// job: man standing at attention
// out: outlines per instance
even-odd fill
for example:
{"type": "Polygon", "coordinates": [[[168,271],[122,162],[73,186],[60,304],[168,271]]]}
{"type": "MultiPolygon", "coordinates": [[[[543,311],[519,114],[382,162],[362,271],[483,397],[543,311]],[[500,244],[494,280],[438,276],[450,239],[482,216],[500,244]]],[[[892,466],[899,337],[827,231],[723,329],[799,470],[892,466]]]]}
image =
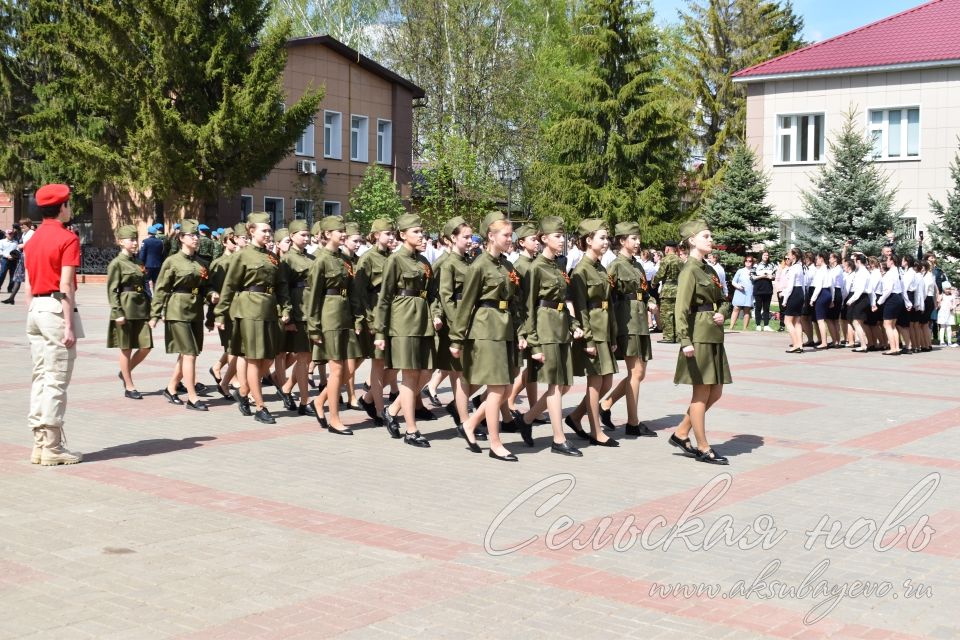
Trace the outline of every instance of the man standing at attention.
{"type": "Polygon", "coordinates": [[[30,462],[47,466],[80,462],[83,455],[67,450],[63,430],[68,387],[76,358],[76,339],[84,336],[76,309],[76,270],[80,264],[80,249],[78,236],[64,228],[63,221],[70,219],[70,188],[62,184],[48,184],[37,190],[35,197],[42,221],[24,252],[25,267],[32,297],[27,315],[27,330],[33,364],[31,397],[28,424],[34,433],[34,446],[30,462]]]}
{"type": "Polygon", "coordinates": [[[157,232],[162,229],[162,225],[158,224],[154,224],[148,228],[148,236],[141,244],[139,252],[139,258],[146,270],[147,281],[148,281],[151,295],[155,286],[158,275],[164,259],[164,241],[156,237],[157,232]]]}
{"type": "Polygon", "coordinates": [[[677,243],[671,241],[666,243],[664,250],[664,254],[652,284],[655,291],[660,284],[660,321],[662,325],[663,337],[657,342],[664,343],[677,343],[675,329],[674,310],[677,293],[678,279],[682,264],[677,253],[677,243]]]}

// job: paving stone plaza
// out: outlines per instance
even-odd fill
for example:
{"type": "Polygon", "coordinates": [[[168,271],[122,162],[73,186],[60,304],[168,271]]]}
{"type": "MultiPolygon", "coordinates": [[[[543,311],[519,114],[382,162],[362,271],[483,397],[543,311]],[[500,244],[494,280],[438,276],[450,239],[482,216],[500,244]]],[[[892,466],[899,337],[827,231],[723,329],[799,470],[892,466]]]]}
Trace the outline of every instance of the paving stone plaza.
{"type": "MultiPolygon", "coordinates": [[[[469,453],[448,416],[420,424],[432,448],[407,447],[354,411],[343,414],[355,437],[339,437],[320,430],[313,418],[293,415],[267,390],[277,425],[262,426],[211,394],[211,412],[201,415],[167,403],[161,396],[174,360],[163,352],[162,326],[153,332],[160,345],[134,374],[143,401],[123,399],[115,353],[104,348],[108,313],[103,285],[87,284],[79,288],[78,301],[86,330],[70,391],[66,428],[71,448],[85,453],[83,464],[48,468],[29,464],[31,436],[26,424],[31,361],[24,331],[27,297],[0,313],[3,421],[0,449],[0,638],[556,638],[956,638],[960,633],[954,607],[960,592],[960,405],[957,349],[892,358],[839,350],[788,356],[785,333],[727,333],[727,345],[734,381],[706,421],[713,446],[731,459],[728,468],[707,465],[676,455],[666,441],[689,400],[689,388],[672,385],[677,345],[658,344],[641,391],[641,419],[660,433],[658,438],[623,439],[619,449],[586,446],[581,460],[551,454],[548,426],[535,427],[536,448],[526,448],[515,433],[504,440],[521,461],[510,465],[469,453]]],[[[208,334],[199,369],[204,373],[220,352],[216,334],[208,334]]],[[[582,378],[564,402],[571,409],[584,391],[582,378]]],[[[623,403],[614,406],[615,423],[626,422],[623,403]]],[[[445,382],[439,398],[451,398],[445,382]]]]}

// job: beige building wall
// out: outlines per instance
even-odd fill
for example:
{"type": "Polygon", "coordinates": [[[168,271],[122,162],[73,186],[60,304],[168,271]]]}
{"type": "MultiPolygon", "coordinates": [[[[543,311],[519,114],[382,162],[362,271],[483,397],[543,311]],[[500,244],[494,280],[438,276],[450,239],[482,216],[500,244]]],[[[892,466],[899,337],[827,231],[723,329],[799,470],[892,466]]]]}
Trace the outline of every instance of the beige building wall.
{"type": "MultiPolygon", "coordinates": [[[[866,132],[868,125],[868,114],[871,109],[919,107],[920,141],[919,157],[877,160],[880,167],[889,177],[889,185],[897,188],[897,203],[905,207],[905,217],[916,219],[918,231],[933,220],[928,203],[929,195],[943,202],[951,183],[949,167],[957,151],[960,132],[960,66],[931,69],[759,82],[748,84],[746,134],[748,143],[757,153],[763,169],[771,178],[769,201],[786,221],[802,217],[800,193],[811,188],[810,176],[816,172],[819,163],[781,163],[778,154],[778,116],[793,114],[823,113],[826,144],[824,159],[829,158],[829,144],[842,126],[846,113],[852,109],[858,112],[857,119],[866,132]]],[[[789,222],[783,228],[790,240],[794,225],[789,222]]]]}

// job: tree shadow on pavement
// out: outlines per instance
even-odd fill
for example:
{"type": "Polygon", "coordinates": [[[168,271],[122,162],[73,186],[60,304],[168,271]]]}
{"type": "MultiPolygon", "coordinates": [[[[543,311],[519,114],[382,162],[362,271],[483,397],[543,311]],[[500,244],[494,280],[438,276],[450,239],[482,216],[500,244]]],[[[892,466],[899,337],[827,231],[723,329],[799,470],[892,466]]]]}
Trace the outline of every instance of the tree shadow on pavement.
{"type": "Polygon", "coordinates": [[[111,460],[134,457],[143,457],[168,453],[200,447],[205,442],[217,440],[212,436],[186,438],[179,440],[166,438],[145,440],[114,446],[95,452],[84,454],[84,462],[89,462],[111,460]]]}

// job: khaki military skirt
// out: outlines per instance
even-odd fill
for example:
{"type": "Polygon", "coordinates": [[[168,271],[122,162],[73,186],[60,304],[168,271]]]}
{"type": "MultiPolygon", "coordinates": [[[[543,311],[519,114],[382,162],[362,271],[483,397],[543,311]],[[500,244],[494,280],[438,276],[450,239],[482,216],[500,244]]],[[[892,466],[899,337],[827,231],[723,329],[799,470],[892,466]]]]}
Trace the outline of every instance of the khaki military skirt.
{"type": "Polygon", "coordinates": [[[232,335],[232,320],[226,316],[223,321],[224,329],[218,329],[218,332],[221,346],[230,354],[230,343],[232,335]]]}
{"type": "MultiPolygon", "coordinates": [[[[350,353],[350,348],[351,336],[356,337],[353,329],[338,329],[336,330],[326,331],[322,332],[322,344],[319,345],[319,361],[343,361],[351,358],[350,353]]],[[[357,345],[356,350],[360,349],[357,345]]]]}
{"type": "Polygon", "coordinates": [[[453,371],[460,372],[463,370],[461,358],[454,358],[450,352],[450,346],[449,331],[446,326],[437,331],[436,340],[436,351],[435,368],[444,371],[453,371]]]}
{"type": "Polygon", "coordinates": [[[374,344],[375,337],[373,333],[363,330],[357,337],[358,342],[362,355],[360,357],[374,359],[383,359],[385,356],[384,351],[376,348],[374,344]]]}
{"type": "Polygon", "coordinates": [[[152,332],[147,320],[131,320],[127,319],[123,325],[118,325],[113,321],[109,321],[107,340],[107,348],[136,349],[153,348],[152,332]]]}
{"type": "Polygon", "coordinates": [[[187,355],[198,355],[202,352],[203,342],[203,321],[199,319],[194,321],[164,321],[165,342],[166,352],[187,355]]]}
{"type": "Polygon", "coordinates": [[[615,354],[617,360],[625,360],[626,357],[638,357],[645,362],[651,360],[653,356],[651,339],[649,335],[626,335],[617,337],[617,350],[615,354]]]}
{"type": "Polygon", "coordinates": [[[282,339],[282,343],[281,352],[292,353],[304,353],[311,352],[312,348],[312,342],[308,336],[305,323],[295,321],[292,326],[296,327],[296,331],[291,331],[281,325],[282,339]]]}
{"type": "Polygon", "coordinates": [[[694,356],[689,358],[685,356],[681,348],[679,352],[674,380],[674,384],[730,384],[732,379],[723,343],[694,343],[694,356]]]}
{"type": "Polygon", "coordinates": [[[469,384],[476,385],[511,385],[518,374],[518,353],[516,343],[490,340],[466,340],[462,352],[463,375],[469,384]]]}
{"type": "Polygon", "coordinates": [[[575,376],[584,376],[607,375],[616,373],[618,369],[611,347],[611,343],[599,341],[595,343],[597,353],[595,357],[589,357],[586,353],[586,343],[583,339],[574,341],[573,349],[573,364],[575,376]]]}
{"type": "Polygon", "coordinates": [[[360,359],[364,358],[364,351],[359,339],[360,337],[355,330],[351,330],[348,332],[347,357],[349,359],[360,359]]]}
{"type": "Polygon", "coordinates": [[[535,375],[536,382],[543,384],[554,384],[564,386],[573,385],[573,363],[570,343],[559,343],[555,344],[540,344],[540,349],[544,356],[543,364],[531,359],[530,364],[535,375]]]}
{"type": "Polygon", "coordinates": [[[399,370],[406,369],[433,370],[435,358],[435,336],[429,336],[424,337],[418,336],[391,336],[386,338],[387,346],[385,357],[385,364],[386,368],[399,370]]]}
{"type": "Polygon", "coordinates": [[[235,318],[233,322],[233,329],[230,348],[232,354],[242,356],[248,359],[273,359],[282,350],[282,339],[280,326],[278,320],[269,320],[265,321],[247,318],[235,318]]]}

